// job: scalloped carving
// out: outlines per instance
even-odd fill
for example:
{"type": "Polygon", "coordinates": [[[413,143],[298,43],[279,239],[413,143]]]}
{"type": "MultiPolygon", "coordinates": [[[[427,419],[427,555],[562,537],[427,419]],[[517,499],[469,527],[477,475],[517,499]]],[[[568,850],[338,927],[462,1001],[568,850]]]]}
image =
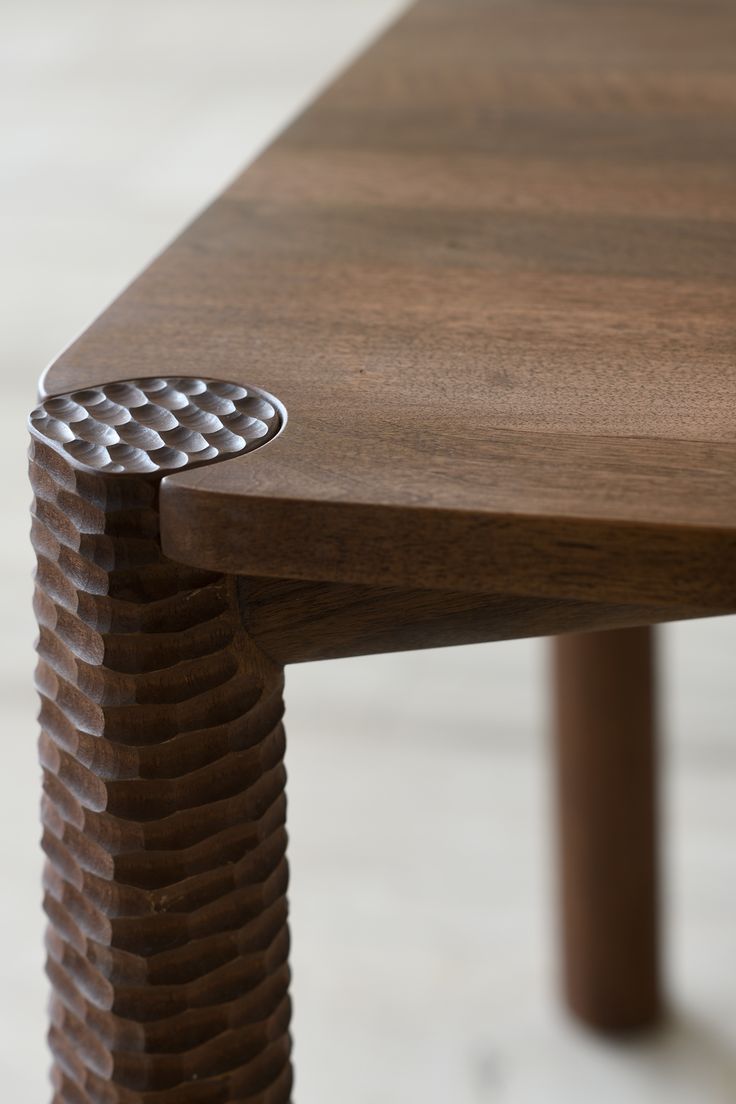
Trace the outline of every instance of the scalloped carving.
{"type": "Polygon", "coordinates": [[[32,414],[31,479],[34,491],[32,537],[38,560],[35,605],[39,625],[37,683],[41,699],[45,908],[49,918],[47,969],[52,985],[50,1041],[55,1104],[287,1104],[291,1097],[283,701],[283,672],[244,634],[233,579],[173,563],[162,554],[158,537],[157,482],[168,470],[243,452],[270,438],[279,426],[278,409],[263,394],[214,381],[141,380],[48,399],[32,414]]]}
{"type": "Polygon", "coordinates": [[[146,378],[103,385],[48,398],[30,414],[31,429],[83,468],[111,474],[164,473],[252,451],[276,436],[283,423],[277,401],[262,391],[228,382],[201,378],[146,378]]]}

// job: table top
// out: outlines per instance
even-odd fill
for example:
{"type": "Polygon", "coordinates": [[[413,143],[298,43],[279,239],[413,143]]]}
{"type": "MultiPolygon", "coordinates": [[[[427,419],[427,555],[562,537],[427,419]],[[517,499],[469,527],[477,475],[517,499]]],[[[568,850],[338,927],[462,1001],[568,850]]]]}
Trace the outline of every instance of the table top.
{"type": "Polygon", "coordinates": [[[716,0],[633,0],[616,4],[574,0],[421,0],[320,97],[51,367],[44,380],[46,393],[143,376],[204,376],[256,386],[277,397],[288,415],[284,431],[255,453],[166,476],[161,491],[163,547],[182,562],[263,576],[537,594],[736,609],[736,5],[716,0]]]}

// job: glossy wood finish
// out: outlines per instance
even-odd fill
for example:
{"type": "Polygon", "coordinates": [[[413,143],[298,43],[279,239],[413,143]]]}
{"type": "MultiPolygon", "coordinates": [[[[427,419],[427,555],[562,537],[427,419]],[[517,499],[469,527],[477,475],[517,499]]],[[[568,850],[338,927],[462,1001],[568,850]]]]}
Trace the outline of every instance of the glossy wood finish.
{"type": "Polygon", "coordinates": [[[637,628],[601,633],[563,636],[555,642],[556,736],[565,989],[568,1003],[584,1022],[600,1030],[618,1032],[639,1029],[655,1024],[661,1009],[657,832],[656,731],[656,698],[651,629],[637,628]]]}
{"type": "Polygon", "coordinates": [[[235,573],[416,588],[502,592],[595,601],[733,609],[736,596],[736,251],[735,6],[717,1],[644,0],[624,6],[571,0],[423,0],[344,75],[65,352],[45,379],[51,393],[109,378],[176,372],[255,382],[282,400],[290,416],[286,429],[265,451],[223,465],[166,476],[161,495],[163,547],[176,560],[235,573]]]}
{"type": "Polygon", "coordinates": [[[291,1097],[284,793],[283,671],[245,635],[233,579],[173,563],[160,553],[157,501],[161,470],[250,448],[268,435],[268,400],[213,382],[156,380],[58,398],[33,413],[32,424],[33,543],[38,557],[35,606],[39,622],[37,683],[41,698],[45,907],[49,920],[47,940],[55,1104],[218,1104],[245,1100],[258,1104],[287,1104],[291,1097]]]}

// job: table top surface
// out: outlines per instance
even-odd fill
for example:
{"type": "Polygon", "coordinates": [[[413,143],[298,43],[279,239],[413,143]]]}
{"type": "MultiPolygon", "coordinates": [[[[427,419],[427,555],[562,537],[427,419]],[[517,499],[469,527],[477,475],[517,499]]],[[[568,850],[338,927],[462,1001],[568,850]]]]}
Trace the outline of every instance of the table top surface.
{"type": "Polygon", "coordinates": [[[253,454],[165,477],[161,495],[164,548],[184,561],[250,574],[475,589],[501,585],[521,593],[565,593],[668,602],[674,585],[687,600],[717,607],[736,595],[736,5],[719,0],[632,0],[616,4],[574,0],[421,0],[320,97],[51,367],[43,383],[48,393],[141,376],[205,376],[254,385],[278,397],[289,417],[280,436],[253,454]]]}

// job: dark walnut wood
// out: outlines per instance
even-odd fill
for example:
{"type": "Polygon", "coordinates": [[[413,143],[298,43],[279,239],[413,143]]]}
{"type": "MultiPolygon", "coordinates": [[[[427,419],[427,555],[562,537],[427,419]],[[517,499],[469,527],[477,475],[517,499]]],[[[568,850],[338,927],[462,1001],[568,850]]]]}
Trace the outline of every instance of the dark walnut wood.
{"type": "Polygon", "coordinates": [[[693,616],[689,608],[616,605],[571,600],[508,595],[382,587],[250,578],[241,578],[239,584],[242,617],[249,635],[270,655],[283,664],[324,659],[577,632],[593,628],[598,630],[642,626],[693,616]]]}
{"type": "Polygon", "coordinates": [[[53,1079],[57,1104],[221,1104],[229,1100],[276,1104],[290,1100],[287,889],[281,669],[242,630],[234,579],[173,563],[162,555],[159,538],[158,487],[161,472],[250,450],[278,429],[278,413],[266,396],[231,384],[197,380],[153,380],[89,390],[50,400],[32,414],[33,541],[38,557],[35,603],[39,624],[37,683],[41,698],[45,906],[48,917],[48,972],[52,985],[50,1042],[55,1061],[53,1079]]]}
{"type": "Polygon", "coordinates": [[[636,627],[684,617],[736,611],[736,4],[642,0],[634,5],[586,4],[582,0],[422,0],[278,139],[49,369],[42,384],[45,406],[33,417],[34,540],[39,554],[40,680],[56,1098],[65,1104],[277,1104],[290,1098],[281,713],[283,663],[404,648],[594,629],[624,629],[635,636],[585,638],[560,644],[558,717],[569,992],[573,1006],[591,1024],[608,1027],[643,1025],[657,1014],[654,781],[647,657],[620,640],[643,640],[636,627]],[[174,365],[180,380],[154,380],[174,365]]]}
{"type": "Polygon", "coordinates": [[[656,700],[651,629],[641,628],[561,637],[555,641],[557,771],[565,990],[570,1007],[588,1024],[600,1030],[615,1032],[636,1030],[654,1024],[661,1010],[657,852],[656,700]]]}
{"type": "Polygon", "coordinates": [[[66,351],[45,378],[48,393],[165,370],[255,382],[281,399],[290,417],[284,433],[254,457],[165,477],[160,496],[164,550],[179,561],[240,574],[412,588],[502,592],[593,601],[733,609],[736,596],[736,87],[736,6],[716,0],[599,5],[566,0],[423,0],[345,74],[66,351]]]}

